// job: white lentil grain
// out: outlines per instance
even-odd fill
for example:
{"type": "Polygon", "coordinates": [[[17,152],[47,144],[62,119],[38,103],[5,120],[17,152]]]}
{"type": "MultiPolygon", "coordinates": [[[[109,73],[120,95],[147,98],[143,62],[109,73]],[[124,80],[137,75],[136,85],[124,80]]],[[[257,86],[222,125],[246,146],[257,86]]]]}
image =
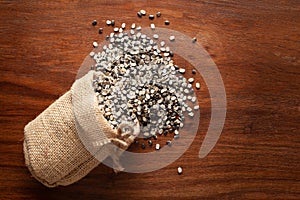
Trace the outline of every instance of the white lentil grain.
{"type": "Polygon", "coordinates": [[[155,28],[155,24],[151,23],[153,24],[150,24],[150,27],[153,31],[155,28]]]}
{"type": "Polygon", "coordinates": [[[155,147],[156,150],[159,150],[160,148],[160,144],[156,144],[155,147]]]}
{"type": "Polygon", "coordinates": [[[154,34],[153,37],[154,39],[158,39],[160,37],[156,34],[154,34]]]}
{"type": "Polygon", "coordinates": [[[106,24],[109,25],[111,25],[111,21],[110,20],[106,20],[106,24]]]}
{"type": "Polygon", "coordinates": [[[179,175],[182,174],[183,170],[182,167],[178,167],[177,170],[177,171],[179,175]]]}
{"type": "Polygon", "coordinates": [[[97,42],[93,42],[93,47],[96,48],[98,47],[98,43],[97,42]]]}
{"type": "Polygon", "coordinates": [[[170,41],[174,41],[175,40],[175,36],[171,36],[169,37],[170,41]]]}
{"type": "Polygon", "coordinates": [[[141,11],[140,9],[140,13],[143,15],[146,15],[146,11],[142,9],[141,11]]]}
{"type": "Polygon", "coordinates": [[[140,31],[142,29],[141,26],[139,26],[135,28],[137,29],[135,30],[140,31]]]}

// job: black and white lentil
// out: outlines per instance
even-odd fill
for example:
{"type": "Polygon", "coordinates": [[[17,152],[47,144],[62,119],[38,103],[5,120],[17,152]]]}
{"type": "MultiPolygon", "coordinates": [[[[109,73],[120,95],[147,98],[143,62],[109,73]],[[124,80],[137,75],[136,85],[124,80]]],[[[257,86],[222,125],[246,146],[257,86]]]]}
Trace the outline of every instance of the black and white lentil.
{"type": "MultiPolygon", "coordinates": [[[[117,128],[123,120],[128,121],[132,120],[140,124],[144,139],[148,139],[148,145],[151,147],[157,138],[156,134],[161,135],[173,134],[174,139],[180,138],[179,129],[183,127],[185,118],[183,114],[185,112],[190,118],[194,116],[193,110],[199,110],[198,104],[192,108],[185,102],[188,100],[193,103],[197,101],[191,84],[195,80],[192,78],[186,79],[179,74],[184,74],[186,70],[175,65],[172,58],[174,54],[163,40],[158,44],[154,41],[159,39],[159,34],[154,34],[152,39],[140,32],[141,26],[136,27],[135,23],[132,24],[129,33],[123,32],[127,24],[122,23],[120,28],[113,28],[114,32],[105,38],[110,42],[108,45],[103,46],[103,51],[98,53],[91,52],[90,56],[96,61],[96,65],[91,69],[95,69],[98,74],[94,81],[94,87],[98,99],[99,107],[105,118],[110,124],[112,128],[117,128]],[[144,81],[134,79],[134,77],[145,77],[144,81]],[[149,75],[149,71],[155,74],[149,75]],[[167,76],[171,74],[171,78],[167,76]]],[[[116,21],[107,19],[106,24],[109,26],[114,26],[116,21]]],[[[136,14],[140,17],[146,15],[146,11],[142,10],[136,14]]],[[[160,144],[156,142],[155,147],[156,151],[160,149],[160,144]]],[[[153,22],[149,27],[153,30],[156,28],[153,22]]],[[[93,47],[98,48],[98,42],[93,42],[93,47]]],[[[170,36],[169,40],[174,41],[176,36],[170,36]]],[[[172,142],[168,140],[165,145],[171,146],[172,142]]],[[[103,28],[98,29],[99,34],[103,34],[103,28]]],[[[196,82],[196,88],[200,90],[200,84],[196,82]]],[[[146,145],[142,143],[140,148],[145,149],[146,145]]],[[[149,15],[149,19],[154,19],[154,15],[149,15]]],[[[161,13],[157,11],[156,16],[160,17],[161,13]]],[[[171,24],[167,19],[165,25],[171,24]]]]}
{"type": "Polygon", "coordinates": [[[97,25],[97,21],[95,20],[93,20],[92,23],[93,26],[96,26],[97,25]]]}

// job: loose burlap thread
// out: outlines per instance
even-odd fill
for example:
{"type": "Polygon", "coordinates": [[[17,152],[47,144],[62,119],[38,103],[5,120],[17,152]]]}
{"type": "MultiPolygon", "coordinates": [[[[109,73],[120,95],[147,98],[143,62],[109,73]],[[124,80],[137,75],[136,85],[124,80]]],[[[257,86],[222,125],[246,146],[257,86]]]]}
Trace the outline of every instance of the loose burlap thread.
{"type": "Polygon", "coordinates": [[[123,141],[123,145],[117,146],[108,142],[118,137],[117,131],[111,128],[109,124],[104,118],[98,107],[97,100],[92,85],[92,81],[94,72],[90,71],[89,73],[74,82],[72,88],[52,104],[37,117],[25,126],[24,133],[25,137],[23,145],[24,148],[25,162],[31,173],[35,178],[47,187],[54,187],[60,185],[66,186],[79,180],[85,176],[103,160],[110,155],[114,161],[117,170],[121,170],[121,166],[118,163],[118,159],[122,153],[133,141],[132,137],[123,141]]]}

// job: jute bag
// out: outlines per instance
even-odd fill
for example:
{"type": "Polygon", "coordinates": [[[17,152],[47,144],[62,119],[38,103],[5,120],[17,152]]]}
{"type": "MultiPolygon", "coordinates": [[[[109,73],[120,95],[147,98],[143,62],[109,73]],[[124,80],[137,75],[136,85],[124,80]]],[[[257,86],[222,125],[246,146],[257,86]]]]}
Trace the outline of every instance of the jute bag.
{"type": "Polygon", "coordinates": [[[126,123],[120,125],[118,130],[112,129],[109,124],[104,118],[98,107],[97,101],[94,90],[92,86],[92,82],[95,72],[91,71],[81,78],[75,81],[70,90],[63,95],[32,121],[26,125],[24,131],[25,137],[23,146],[24,148],[25,162],[31,173],[35,178],[48,187],[54,187],[60,185],[69,185],[79,180],[85,176],[101,162],[107,157],[111,156],[114,163],[114,168],[116,172],[122,170],[118,160],[124,150],[126,150],[139,132],[139,128],[138,124],[126,123]],[[127,127],[126,131],[131,130],[127,132],[124,131],[123,127],[127,127]]]}

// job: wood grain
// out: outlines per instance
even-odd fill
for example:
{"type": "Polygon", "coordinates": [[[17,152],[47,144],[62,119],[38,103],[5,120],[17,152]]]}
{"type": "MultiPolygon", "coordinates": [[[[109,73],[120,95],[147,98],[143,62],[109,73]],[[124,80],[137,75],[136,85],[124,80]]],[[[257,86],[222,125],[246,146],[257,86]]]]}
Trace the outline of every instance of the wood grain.
{"type": "Polygon", "coordinates": [[[0,5],[0,120],[1,127],[0,142],[0,199],[140,199],[144,197],[158,199],[299,199],[300,195],[300,73],[300,3],[296,0],[260,1],[204,0],[140,1],[104,0],[100,2],[94,1],[11,1],[1,0],[0,5]],[[96,19],[103,24],[107,18],[129,23],[135,22],[148,26],[149,21],[138,19],[135,14],[141,7],[152,13],[160,10],[162,17],[156,23],[162,23],[165,18],[171,21],[169,28],[182,32],[191,37],[196,36],[217,64],[224,82],[227,95],[227,116],[224,129],[220,139],[211,153],[201,161],[198,157],[199,148],[207,130],[210,117],[210,104],[208,92],[205,86],[198,96],[201,100],[201,119],[197,136],[193,143],[180,159],[168,166],[155,172],[140,174],[122,173],[115,175],[110,168],[101,165],[80,181],[70,186],[48,189],[32,178],[24,163],[22,147],[23,129],[26,124],[46,108],[56,99],[68,90],[75,78],[78,68],[91,49],[91,43],[95,40],[102,41],[105,35],[99,36],[96,28],[91,26],[91,20],[96,19]],[[180,176],[175,172],[178,165],[183,167],[184,173],[180,176]]]}

